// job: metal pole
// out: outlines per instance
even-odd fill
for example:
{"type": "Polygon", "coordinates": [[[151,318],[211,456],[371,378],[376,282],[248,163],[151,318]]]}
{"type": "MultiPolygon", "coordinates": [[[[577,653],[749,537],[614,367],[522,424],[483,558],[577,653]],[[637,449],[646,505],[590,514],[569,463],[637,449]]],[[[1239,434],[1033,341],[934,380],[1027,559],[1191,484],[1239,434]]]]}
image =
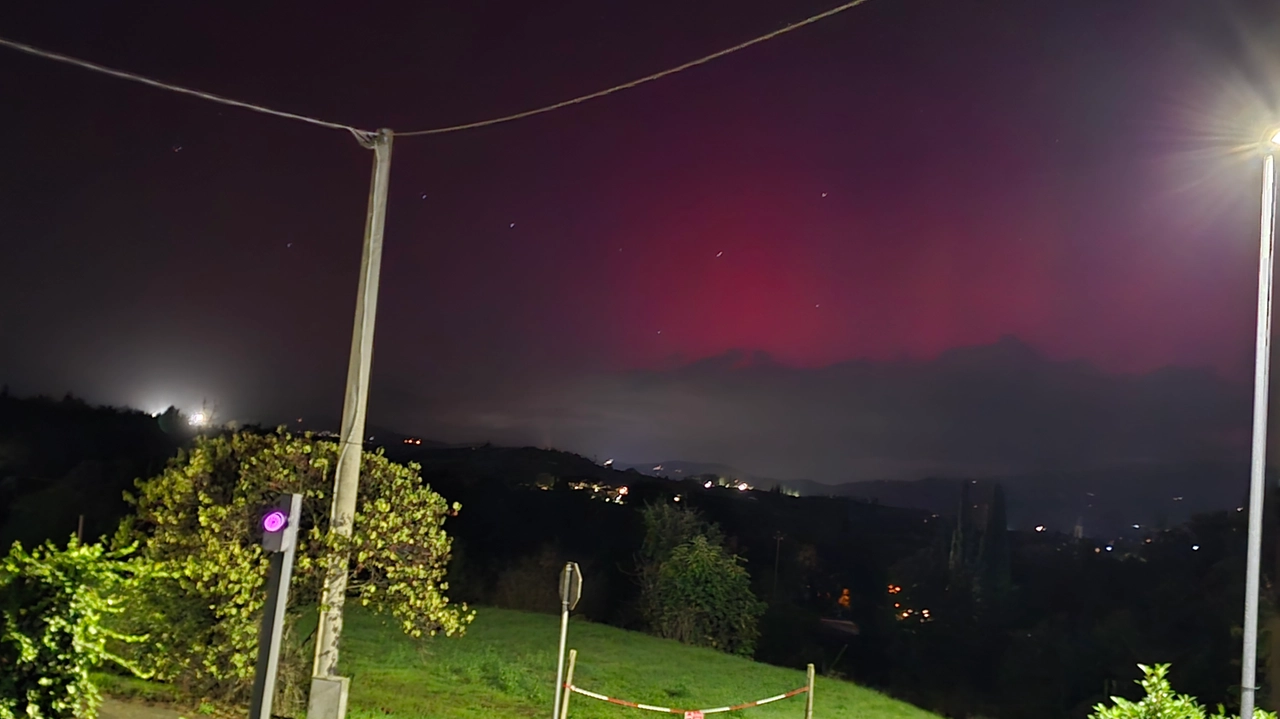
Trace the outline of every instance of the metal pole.
{"type": "Polygon", "coordinates": [[[296,538],[301,512],[302,495],[289,495],[288,527],[284,530],[286,534],[281,551],[270,553],[267,584],[268,592],[260,631],[259,650],[251,698],[249,719],[271,719],[273,702],[278,671],[279,655],[283,641],[284,620],[287,609],[292,570],[295,558],[296,538]]]}
{"type": "Polygon", "coordinates": [[[562,570],[560,594],[562,601],[561,623],[559,639],[558,656],[555,695],[553,710],[553,719],[561,719],[560,711],[563,692],[565,652],[570,609],[569,592],[570,576],[569,565],[566,565],[565,571],[562,570]]]}
{"type": "Polygon", "coordinates": [[[1276,172],[1274,152],[1264,157],[1255,364],[1252,447],[1247,548],[1247,566],[1244,613],[1241,688],[1241,719],[1253,719],[1256,696],[1258,613],[1265,479],[1268,404],[1274,236],[1275,230],[1276,172]]]}
{"type": "MultiPolygon", "coordinates": [[[[344,402],[339,451],[329,531],[344,538],[351,536],[358,490],[360,463],[363,449],[369,381],[386,210],[393,134],[389,129],[381,129],[371,144],[375,155],[363,248],[358,293],[344,402]]],[[[341,554],[330,558],[320,609],[320,620],[317,632],[313,677],[328,677],[336,675],[348,570],[348,556],[341,554]]],[[[308,716],[316,716],[309,708],[308,716]]]]}
{"type": "Polygon", "coordinates": [[[573,683],[576,664],[577,650],[569,650],[568,666],[563,683],[564,687],[563,697],[559,717],[559,719],[567,719],[569,705],[572,694],[569,688],[573,683]]]}
{"type": "Polygon", "coordinates": [[[805,719],[812,719],[813,715],[815,679],[815,666],[811,663],[807,665],[807,685],[808,689],[806,693],[805,719]]]}

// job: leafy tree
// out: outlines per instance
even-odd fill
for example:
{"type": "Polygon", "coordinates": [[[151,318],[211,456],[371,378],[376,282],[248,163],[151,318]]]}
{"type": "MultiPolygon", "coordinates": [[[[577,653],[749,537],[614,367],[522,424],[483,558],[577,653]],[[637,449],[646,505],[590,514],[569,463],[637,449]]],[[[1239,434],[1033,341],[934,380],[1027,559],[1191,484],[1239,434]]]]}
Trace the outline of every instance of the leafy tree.
{"type": "Polygon", "coordinates": [[[698,646],[712,647],[729,653],[751,656],[759,636],[758,622],[766,607],[751,591],[749,574],[742,565],[743,560],[723,549],[719,528],[705,521],[696,511],[655,502],[643,510],[646,534],[641,553],[640,572],[643,608],[652,631],[659,636],[698,646]]]}
{"type": "MultiPolygon", "coordinates": [[[[287,621],[290,630],[300,614],[317,605],[329,556],[335,551],[347,551],[351,559],[349,590],[362,604],[395,616],[407,634],[461,634],[475,613],[449,604],[445,574],[451,543],[442,526],[447,516],[460,510],[422,483],[416,465],[403,466],[390,462],[380,453],[363,453],[360,492],[352,537],[344,542],[328,534],[328,522],[338,445],[281,431],[267,434],[245,432],[197,439],[191,449],[180,454],[159,476],[138,483],[135,517],[121,526],[120,539],[141,540],[143,556],[159,570],[132,598],[130,621],[152,632],[150,641],[138,648],[137,658],[163,678],[177,681],[189,691],[216,699],[238,701],[246,696],[252,679],[268,558],[260,546],[262,512],[281,492],[305,495],[287,621]]],[[[285,664],[281,674],[305,679],[308,667],[285,664]]],[[[306,664],[306,652],[296,651],[285,658],[295,665],[306,664]]]]}
{"type": "Polygon", "coordinates": [[[75,717],[93,719],[101,699],[88,673],[109,660],[131,669],[131,665],[107,651],[107,639],[134,641],[138,639],[112,632],[102,624],[107,617],[119,611],[115,595],[130,578],[134,564],[123,561],[129,550],[108,554],[101,545],[80,545],[73,536],[65,551],[49,543],[28,552],[16,541],[7,556],[0,562],[0,719],[59,719],[75,717]]]}
{"type": "Polygon", "coordinates": [[[667,502],[655,502],[645,506],[642,512],[645,529],[645,535],[641,549],[642,561],[660,564],[668,559],[676,548],[698,536],[705,536],[712,544],[723,545],[723,534],[717,525],[708,521],[695,509],[681,507],[667,502]]]}
{"type": "Polygon", "coordinates": [[[674,549],[669,559],[661,565],[655,587],[653,624],[659,636],[698,646],[705,646],[744,656],[752,656],[759,633],[757,623],[766,606],[751,593],[749,576],[737,557],[700,535],[674,549]]]}

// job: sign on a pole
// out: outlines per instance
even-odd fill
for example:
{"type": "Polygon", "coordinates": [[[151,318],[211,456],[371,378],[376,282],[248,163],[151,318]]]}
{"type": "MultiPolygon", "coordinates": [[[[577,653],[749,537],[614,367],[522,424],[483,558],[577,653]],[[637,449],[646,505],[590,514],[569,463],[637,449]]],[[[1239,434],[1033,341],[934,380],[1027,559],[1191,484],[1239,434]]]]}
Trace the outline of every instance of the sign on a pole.
{"type": "Polygon", "coordinates": [[[567,604],[570,610],[574,609],[581,598],[583,579],[578,564],[574,562],[568,562],[561,573],[560,582],[560,597],[563,604],[567,604]]]}
{"type": "Polygon", "coordinates": [[[301,502],[300,496],[287,494],[282,496],[262,514],[261,527],[263,532],[262,545],[269,552],[283,552],[296,546],[301,502]]]}

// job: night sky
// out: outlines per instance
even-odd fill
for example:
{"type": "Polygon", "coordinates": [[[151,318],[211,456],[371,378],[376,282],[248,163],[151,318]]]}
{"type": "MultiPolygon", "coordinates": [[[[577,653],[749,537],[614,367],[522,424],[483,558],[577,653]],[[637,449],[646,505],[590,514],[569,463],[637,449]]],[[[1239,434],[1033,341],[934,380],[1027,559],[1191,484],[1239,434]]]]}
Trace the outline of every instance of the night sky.
{"type": "MultiPolygon", "coordinates": [[[[502,126],[395,141],[369,422],[442,440],[541,444],[624,461],[694,460],[732,464],[753,473],[831,481],[1245,456],[1256,281],[1260,160],[1239,150],[1280,114],[1280,5],[1268,0],[872,0],[866,5],[735,55],[610,97],[502,126]]],[[[221,419],[334,424],[340,412],[372,155],[348,135],[180,96],[0,49],[0,377],[15,393],[65,393],[148,410],[216,404],[221,419]]],[[[367,128],[421,129],[499,116],[584,94],[716,51],[839,4],[834,0],[733,0],[521,3],[496,1],[447,3],[17,2],[0,4],[0,36],[251,102],[367,128]]]]}

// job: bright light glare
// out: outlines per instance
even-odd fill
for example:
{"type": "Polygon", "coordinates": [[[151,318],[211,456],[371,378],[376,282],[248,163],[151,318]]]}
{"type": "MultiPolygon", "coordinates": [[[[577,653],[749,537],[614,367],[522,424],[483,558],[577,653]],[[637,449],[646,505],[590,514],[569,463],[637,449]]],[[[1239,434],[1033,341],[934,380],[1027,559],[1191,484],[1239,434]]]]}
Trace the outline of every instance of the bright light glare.
{"type": "Polygon", "coordinates": [[[1038,525],[1034,528],[1036,532],[1044,532],[1046,528],[1044,525],[1038,525]]]}
{"type": "Polygon", "coordinates": [[[191,415],[188,421],[191,426],[204,426],[207,422],[207,416],[202,412],[196,412],[191,415]]]}
{"type": "Polygon", "coordinates": [[[1269,140],[1272,145],[1280,146],[1280,129],[1277,129],[1269,136],[1269,140]]]}

